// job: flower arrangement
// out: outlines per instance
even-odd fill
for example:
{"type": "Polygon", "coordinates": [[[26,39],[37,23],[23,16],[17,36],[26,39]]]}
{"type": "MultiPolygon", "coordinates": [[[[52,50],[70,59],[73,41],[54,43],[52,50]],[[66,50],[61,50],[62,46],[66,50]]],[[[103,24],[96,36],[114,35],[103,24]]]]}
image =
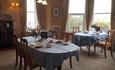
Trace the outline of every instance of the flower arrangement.
{"type": "Polygon", "coordinates": [[[100,31],[100,27],[95,24],[90,27],[94,28],[97,32],[100,31]]]}

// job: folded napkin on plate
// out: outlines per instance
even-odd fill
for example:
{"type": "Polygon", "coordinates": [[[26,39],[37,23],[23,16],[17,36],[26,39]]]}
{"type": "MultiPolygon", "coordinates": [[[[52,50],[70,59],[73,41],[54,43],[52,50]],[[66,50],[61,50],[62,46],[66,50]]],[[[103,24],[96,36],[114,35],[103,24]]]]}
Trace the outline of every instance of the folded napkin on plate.
{"type": "Polygon", "coordinates": [[[68,45],[70,43],[68,42],[62,42],[63,45],[68,45]]]}
{"type": "Polygon", "coordinates": [[[64,41],[62,40],[56,40],[55,43],[62,43],[64,41]]]}
{"type": "Polygon", "coordinates": [[[31,43],[30,45],[35,47],[36,48],[42,48],[43,46],[42,42],[34,42],[36,43],[31,43]]]}

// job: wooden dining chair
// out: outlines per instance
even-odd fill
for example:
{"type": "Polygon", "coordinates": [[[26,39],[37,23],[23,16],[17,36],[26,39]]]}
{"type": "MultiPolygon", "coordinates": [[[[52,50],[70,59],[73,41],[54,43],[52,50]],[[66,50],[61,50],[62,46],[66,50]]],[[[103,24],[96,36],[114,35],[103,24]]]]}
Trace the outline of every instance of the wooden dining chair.
{"type": "Polygon", "coordinates": [[[59,37],[59,27],[57,26],[52,26],[50,30],[49,31],[49,35],[50,37],[58,39],[59,37]]]}
{"type": "Polygon", "coordinates": [[[75,33],[80,31],[80,29],[77,25],[77,27],[73,27],[73,33],[75,33]]]}
{"type": "Polygon", "coordinates": [[[20,43],[18,42],[18,38],[14,33],[13,38],[13,46],[15,47],[16,53],[16,59],[15,66],[17,66],[18,62],[18,58],[20,58],[20,61],[19,70],[21,70],[22,66],[22,62],[24,58],[24,55],[20,46],[20,43]]]}
{"type": "Polygon", "coordinates": [[[95,43],[94,48],[94,55],[96,51],[96,47],[101,47],[104,51],[104,57],[107,58],[106,51],[107,48],[109,48],[111,53],[112,58],[113,57],[112,44],[112,38],[113,34],[115,31],[115,30],[110,30],[112,31],[108,31],[108,35],[107,39],[103,41],[97,41],[99,42],[95,43]]]}
{"type": "Polygon", "coordinates": [[[64,41],[68,42],[68,41],[72,42],[73,34],[72,32],[64,32],[64,33],[63,37],[64,41]]]}
{"type": "Polygon", "coordinates": [[[77,25],[77,27],[73,27],[73,31],[72,31],[73,33],[72,42],[74,38],[74,34],[80,31],[80,29],[77,25]]]}
{"type": "MultiPolygon", "coordinates": [[[[77,27],[73,27],[73,33],[72,42],[74,39],[74,34],[81,31],[80,30],[79,26],[78,25],[77,27]]],[[[80,47],[81,52],[82,51],[82,47],[80,47]]],[[[89,49],[90,51],[90,46],[89,49]]]]}
{"type": "Polygon", "coordinates": [[[37,67],[40,67],[40,70],[42,70],[40,64],[37,63],[32,57],[29,53],[28,48],[28,43],[26,39],[20,38],[20,42],[21,42],[24,54],[24,70],[28,69],[27,68],[28,65],[30,69],[31,70],[32,70],[37,67]]]}
{"type": "MultiPolygon", "coordinates": [[[[72,32],[64,32],[63,40],[66,42],[72,42],[73,34],[72,32]]],[[[70,57],[69,60],[70,64],[70,68],[72,68],[72,57],[70,57]]]]}

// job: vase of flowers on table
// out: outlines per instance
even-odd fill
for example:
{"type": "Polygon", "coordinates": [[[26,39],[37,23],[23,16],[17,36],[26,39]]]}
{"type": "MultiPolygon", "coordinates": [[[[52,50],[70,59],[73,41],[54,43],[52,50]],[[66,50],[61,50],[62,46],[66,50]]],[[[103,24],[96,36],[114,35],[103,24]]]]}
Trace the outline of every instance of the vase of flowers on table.
{"type": "Polygon", "coordinates": [[[100,31],[100,27],[95,24],[94,25],[90,26],[96,30],[94,31],[98,31],[96,32],[100,31]]]}

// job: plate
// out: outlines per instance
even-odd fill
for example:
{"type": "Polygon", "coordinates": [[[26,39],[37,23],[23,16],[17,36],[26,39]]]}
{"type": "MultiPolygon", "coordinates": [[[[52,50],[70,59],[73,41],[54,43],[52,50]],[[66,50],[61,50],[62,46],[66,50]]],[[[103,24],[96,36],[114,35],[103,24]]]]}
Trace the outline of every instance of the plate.
{"type": "Polygon", "coordinates": [[[44,45],[40,42],[35,42],[37,43],[31,43],[30,45],[35,47],[36,48],[42,48],[43,46],[44,45]]]}
{"type": "Polygon", "coordinates": [[[62,40],[56,40],[55,43],[62,43],[64,41],[62,40]]]}
{"type": "Polygon", "coordinates": [[[68,45],[70,43],[66,42],[62,42],[63,45],[68,45]]]}

